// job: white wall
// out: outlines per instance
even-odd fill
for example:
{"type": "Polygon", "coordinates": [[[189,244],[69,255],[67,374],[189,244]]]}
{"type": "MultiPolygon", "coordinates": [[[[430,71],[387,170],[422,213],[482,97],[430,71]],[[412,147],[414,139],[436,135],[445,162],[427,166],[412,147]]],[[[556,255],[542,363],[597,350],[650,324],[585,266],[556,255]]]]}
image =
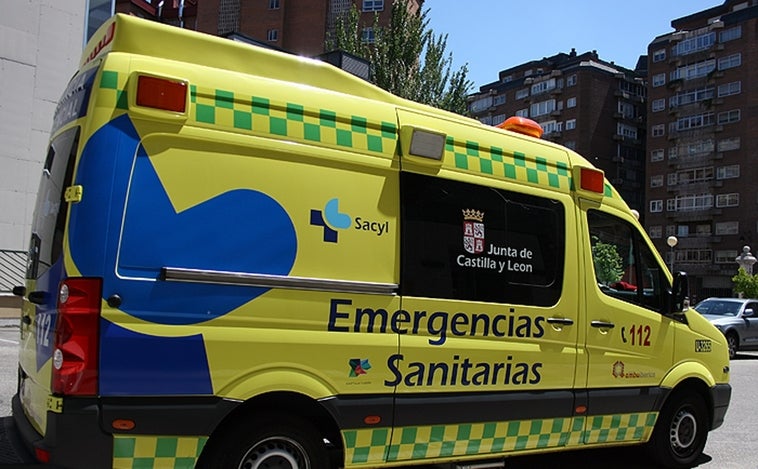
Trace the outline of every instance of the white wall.
{"type": "Polygon", "coordinates": [[[56,103],[68,81],[76,70],[83,45],[85,16],[87,0],[3,0],[0,18],[0,249],[26,251],[36,193],[56,103]]]}

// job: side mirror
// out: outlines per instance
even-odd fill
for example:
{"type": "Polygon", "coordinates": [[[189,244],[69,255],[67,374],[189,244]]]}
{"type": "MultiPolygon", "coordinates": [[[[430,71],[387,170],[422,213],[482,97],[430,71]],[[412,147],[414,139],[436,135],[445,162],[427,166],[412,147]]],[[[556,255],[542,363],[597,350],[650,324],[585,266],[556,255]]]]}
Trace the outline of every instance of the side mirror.
{"type": "Polygon", "coordinates": [[[742,316],[745,317],[750,317],[754,316],[754,310],[751,308],[746,308],[743,313],[742,316]]]}
{"type": "Polygon", "coordinates": [[[688,280],[686,272],[675,272],[672,287],[667,299],[667,314],[677,314],[686,310],[689,306],[689,301],[687,297],[688,291],[688,280]]]}

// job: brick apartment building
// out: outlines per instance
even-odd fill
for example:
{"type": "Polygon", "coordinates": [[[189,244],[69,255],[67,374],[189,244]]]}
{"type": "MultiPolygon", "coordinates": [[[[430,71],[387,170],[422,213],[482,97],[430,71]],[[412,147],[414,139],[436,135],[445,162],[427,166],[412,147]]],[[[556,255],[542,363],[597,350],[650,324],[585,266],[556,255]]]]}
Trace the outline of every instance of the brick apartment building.
{"type": "MultiPolygon", "coordinates": [[[[362,32],[367,41],[373,38],[372,25],[377,14],[381,25],[389,24],[393,0],[259,0],[255,1],[225,0],[165,0],[159,11],[157,0],[116,0],[118,11],[127,12],[152,19],[157,19],[179,26],[182,21],[184,27],[215,35],[225,36],[234,33],[244,36],[259,43],[305,56],[314,57],[327,52],[325,45],[338,17],[355,5],[361,14],[362,32]]],[[[420,10],[424,0],[409,0],[408,5],[412,12],[420,10]]]]}
{"type": "Polygon", "coordinates": [[[559,143],[575,150],[603,170],[631,207],[643,212],[645,149],[645,60],[640,60],[636,70],[630,70],[600,59],[596,51],[578,54],[573,49],[568,53],[562,53],[500,71],[498,81],[482,86],[479,91],[470,97],[469,110],[472,116],[487,124],[496,125],[513,115],[528,117],[540,123],[545,131],[543,138],[559,143]]]}
{"type": "Polygon", "coordinates": [[[690,279],[690,293],[697,299],[713,296],[732,296],[732,278],[738,267],[735,260],[745,244],[758,249],[758,165],[754,162],[758,156],[758,56],[758,1],[727,0],[722,5],[674,20],[671,24],[675,31],[655,38],[648,48],[649,85],[648,89],[647,188],[647,212],[644,223],[660,251],[666,253],[668,262],[673,261],[675,269],[686,271],[690,279]],[[667,245],[668,236],[676,236],[677,242],[673,249],[667,245]]]}

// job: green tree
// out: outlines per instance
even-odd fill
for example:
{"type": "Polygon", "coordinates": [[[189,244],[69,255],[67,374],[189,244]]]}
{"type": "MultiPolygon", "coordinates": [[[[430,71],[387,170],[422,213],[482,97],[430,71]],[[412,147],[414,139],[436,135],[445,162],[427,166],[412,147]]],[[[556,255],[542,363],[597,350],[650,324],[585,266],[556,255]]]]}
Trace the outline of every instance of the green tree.
{"type": "Polygon", "coordinates": [[[596,239],[592,247],[592,252],[597,281],[605,285],[609,285],[620,280],[624,273],[622,259],[617,250],[616,246],[610,243],[605,243],[596,239]]]}
{"type": "Polygon", "coordinates": [[[758,274],[754,275],[748,274],[744,268],[740,267],[737,274],[732,279],[734,286],[733,290],[737,293],[742,293],[743,297],[748,298],[758,298],[758,274]]]}
{"type": "Polygon", "coordinates": [[[466,98],[474,85],[467,77],[469,68],[465,65],[452,72],[452,53],[446,53],[447,34],[436,36],[428,26],[429,8],[417,14],[409,12],[407,0],[397,0],[392,3],[390,23],[386,26],[380,26],[376,14],[372,27],[375,41],[368,43],[363,40],[359,13],[355,5],[337,20],[333,39],[327,42],[327,49],[339,49],[367,60],[371,63],[371,79],[378,86],[398,96],[465,115],[467,111],[466,98]]]}

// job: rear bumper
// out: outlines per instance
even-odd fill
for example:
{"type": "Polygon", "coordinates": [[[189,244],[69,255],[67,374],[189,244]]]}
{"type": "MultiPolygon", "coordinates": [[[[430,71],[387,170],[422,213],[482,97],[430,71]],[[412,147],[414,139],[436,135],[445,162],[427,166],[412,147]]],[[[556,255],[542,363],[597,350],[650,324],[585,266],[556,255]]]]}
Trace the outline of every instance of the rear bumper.
{"type": "Polygon", "coordinates": [[[711,397],[713,404],[713,417],[711,425],[711,430],[718,428],[722,425],[728,408],[731,396],[731,386],[728,384],[720,384],[722,385],[717,385],[711,388],[711,397]]]}
{"type": "Polygon", "coordinates": [[[23,452],[29,460],[39,450],[47,452],[52,467],[64,469],[112,467],[114,460],[114,434],[124,437],[139,437],[160,435],[177,437],[188,436],[208,436],[225,416],[237,406],[238,402],[214,397],[112,398],[63,398],[63,412],[59,413],[48,411],[46,433],[43,437],[34,429],[25,414],[17,394],[12,401],[13,417],[23,452]],[[135,422],[134,430],[115,430],[110,424],[120,418],[135,422]]]}
{"type": "Polygon", "coordinates": [[[17,395],[13,397],[12,406],[13,416],[16,428],[27,453],[33,455],[39,450],[47,452],[50,462],[61,468],[102,467],[110,467],[112,460],[112,440],[111,435],[102,432],[98,423],[98,413],[95,399],[83,401],[76,400],[67,402],[65,418],[62,414],[49,413],[48,420],[47,433],[44,437],[35,430],[24,413],[17,395]]]}

